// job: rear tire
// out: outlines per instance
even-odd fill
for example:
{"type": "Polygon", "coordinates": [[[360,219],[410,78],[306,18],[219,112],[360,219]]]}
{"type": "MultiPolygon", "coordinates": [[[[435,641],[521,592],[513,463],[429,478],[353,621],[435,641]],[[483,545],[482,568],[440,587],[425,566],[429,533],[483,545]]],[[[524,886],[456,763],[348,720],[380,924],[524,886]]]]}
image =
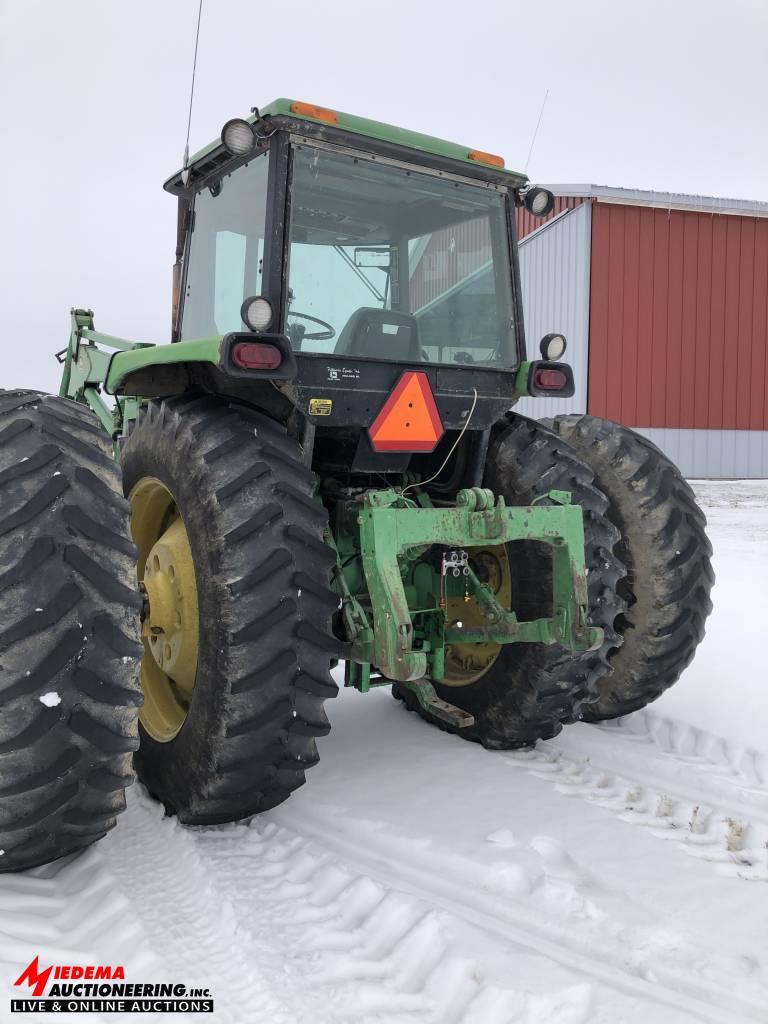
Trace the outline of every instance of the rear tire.
{"type": "Polygon", "coordinates": [[[158,478],[170,493],[185,524],[195,568],[199,614],[198,667],[186,719],[177,734],[167,742],[157,741],[140,725],[141,744],[136,756],[137,774],[153,795],[184,823],[211,824],[241,819],[279,804],[305,781],[305,771],[318,761],[315,739],[331,729],[322,704],[338,692],[329,672],[338,647],[329,624],[339,601],[327,586],[334,553],[322,542],[327,513],[314,496],[316,477],[303,463],[301,450],[281,426],[252,409],[213,397],[184,396],[150,403],[140,414],[122,452],[126,496],[143,478],[158,478]]]}
{"type": "Polygon", "coordinates": [[[570,444],[593,469],[597,484],[610,500],[608,514],[622,536],[615,550],[627,566],[627,574],[618,587],[628,606],[616,624],[625,642],[609,656],[613,672],[599,683],[597,699],[583,706],[583,720],[592,721],[615,718],[643,708],[671,686],[690,662],[705,632],[705,621],[713,606],[709,595],[715,578],[711,565],[712,548],[705,531],[706,520],[692,490],[675,465],[655,445],[634,431],[610,421],[584,415],[564,415],[547,424],[570,444]]]}
{"type": "Polygon", "coordinates": [[[128,533],[128,510],[109,438],[91,411],[72,401],[27,391],[0,391],[0,851],[0,871],[16,871],[46,863],[90,845],[111,829],[125,806],[124,789],[133,782],[132,753],[138,745],[137,718],[141,698],[137,669],[142,648],[138,642],[140,599],[135,580],[135,550],[128,533]]]}
{"type": "MultiPolygon", "coordinates": [[[[621,641],[612,626],[623,605],[615,589],[625,570],[612,551],[619,534],[605,516],[608,500],[593,484],[593,474],[566,443],[534,421],[510,413],[508,423],[489,448],[484,485],[504,497],[508,505],[527,505],[550,490],[568,490],[573,502],[583,507],[590,615],[588,623],[605,629],[605,641],[599,650],[576,655],[560,647],[521,643],[504,645],[496,661],[479,681],[463,686],[434,685],[439,697],[474,715],[475,723],[471,727],[447,730],[492,749],[524,747],[559,734],[564,723],[578,717],[583,702],[594,696],[597,680],[608,671],[608,650],[621,641]]],[[[522,620],[551,615],[551,555],[548,546],[533,541],[508,545],[512,590],[512,606],[522,620]]],[[[395,686],[393,692],[412,709],[423,713],[409,690],[395,686]]]]}

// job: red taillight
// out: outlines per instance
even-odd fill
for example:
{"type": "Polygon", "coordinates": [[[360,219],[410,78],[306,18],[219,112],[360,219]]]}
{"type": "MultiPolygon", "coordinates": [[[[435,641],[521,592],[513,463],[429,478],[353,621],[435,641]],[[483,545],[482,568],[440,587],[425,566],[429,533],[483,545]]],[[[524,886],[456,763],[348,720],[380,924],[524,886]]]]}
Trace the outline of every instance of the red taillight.
{"type": "Polygon", "coordinates": [[[282,363],[282,354],[278,348],[270,344],[251,342],[239,342],[232,347],[232,359],[235,365],[243,369],[275,369],[282,363]]]}
{"type": "Polygon", "coordinates": [[[533,378],[533,384],[538,388],[544,390],[561,390],[567,386],[568,380],[566,373],[559,369],[545,368],[538,368],[534,371],[533,378]]]}

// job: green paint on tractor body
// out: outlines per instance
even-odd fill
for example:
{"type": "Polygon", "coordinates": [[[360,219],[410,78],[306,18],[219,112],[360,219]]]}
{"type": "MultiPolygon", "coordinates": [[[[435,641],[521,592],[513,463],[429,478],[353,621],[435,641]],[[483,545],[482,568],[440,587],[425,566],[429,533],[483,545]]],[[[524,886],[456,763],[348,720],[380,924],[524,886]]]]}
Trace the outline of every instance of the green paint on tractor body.
{"type": "Polygon", "coordinates": [[[446,645],[452,643],[555,643],[577,652],[598,648],[603,639],[602,630],[587,626],[587,597],[582,512],[563,491],[544,495],[556,504],[507,508],[503,498],[482,487],[458,491],[455,507],[419,507],[400,490],[370,490],[351,508],[344,508],[336,523],[344,558],[337,567],[338,590],[351,637],[344,650],[348,661],[365,666],[374,664],[385,679],[407,682],[426,677],[440,682],[444,675],[446,645]],[[551,547],[553,563],[552,616],[525,622],[499,604],[491,587],[481,582],[469,564],[472,550],[516,541],[539,541],[551,547]],[[447,620],[445,603],[452,587],[468,602],[477,600],[485,623],[471,630],[447,620]],[[423,557],[434,546],[450,550],[455,557],[441,563],[423,557]]]}
{"type": "MultiPolygon", "coordinates": [[[[333,128],[339,131],[393,145],[416,154],[427,154],[448,159],[472,167],[478,164],[468,156],[478,147],[459,144],[425,134],[339,111],[334,111],[336,118],[333,128]]],[[[259,121],[269,125],[280,120],[296,122],[299,127],[304,123],[311,125],[325,126],[325,122],[308,114],[295,112],[292,108],[296,101],[288,98],[279,98],[259,109],[258,118],[253,113],[247,120],[254,125],[259,121]]],[[[222,147],[221,140],[217,139],[190,157],[190,167],[194,167],[222,147]]],[[[513,183],[523,185],[528,179],[524,173],[504,168],[496,168],[513,183]]],[[[174,188],[180,180],[182,171],[178,171],[167,180],[166,187],[174,188]]]]}

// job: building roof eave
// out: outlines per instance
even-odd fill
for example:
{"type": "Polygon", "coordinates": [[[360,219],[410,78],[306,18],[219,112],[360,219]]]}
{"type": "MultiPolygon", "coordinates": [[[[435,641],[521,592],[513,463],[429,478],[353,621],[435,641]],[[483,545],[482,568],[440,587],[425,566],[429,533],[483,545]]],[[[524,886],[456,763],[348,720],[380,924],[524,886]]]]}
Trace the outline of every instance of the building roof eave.
{"type": "Polygon", "coordinates": [[[606,186],[591,184],[549,184],[542,186],[549,189],[557,196],[577,197],[610,203],[717,214],[768,218],[768,202],[720,197],[705,196],[606,186]]]}

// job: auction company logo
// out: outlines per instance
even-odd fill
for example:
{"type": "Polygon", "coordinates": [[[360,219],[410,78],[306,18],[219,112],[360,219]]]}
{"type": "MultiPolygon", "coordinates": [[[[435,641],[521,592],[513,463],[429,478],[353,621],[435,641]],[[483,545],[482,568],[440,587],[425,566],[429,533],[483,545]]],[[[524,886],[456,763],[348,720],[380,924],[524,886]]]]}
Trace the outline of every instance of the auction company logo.
{"type": "Polygon", "coordinates": [[[39,956],[35,956],[14,983],[15,987],[28,987],[31,991],[26,998],[11,999],[11,1013],[99,1013],[110,1012],[133,1013],[213,1013],[213,999],[208,989],[193,988],[177,983],[125,983],[125,968],[121,965],[69,965],[55,964],[40,968],[39,956]]]}

